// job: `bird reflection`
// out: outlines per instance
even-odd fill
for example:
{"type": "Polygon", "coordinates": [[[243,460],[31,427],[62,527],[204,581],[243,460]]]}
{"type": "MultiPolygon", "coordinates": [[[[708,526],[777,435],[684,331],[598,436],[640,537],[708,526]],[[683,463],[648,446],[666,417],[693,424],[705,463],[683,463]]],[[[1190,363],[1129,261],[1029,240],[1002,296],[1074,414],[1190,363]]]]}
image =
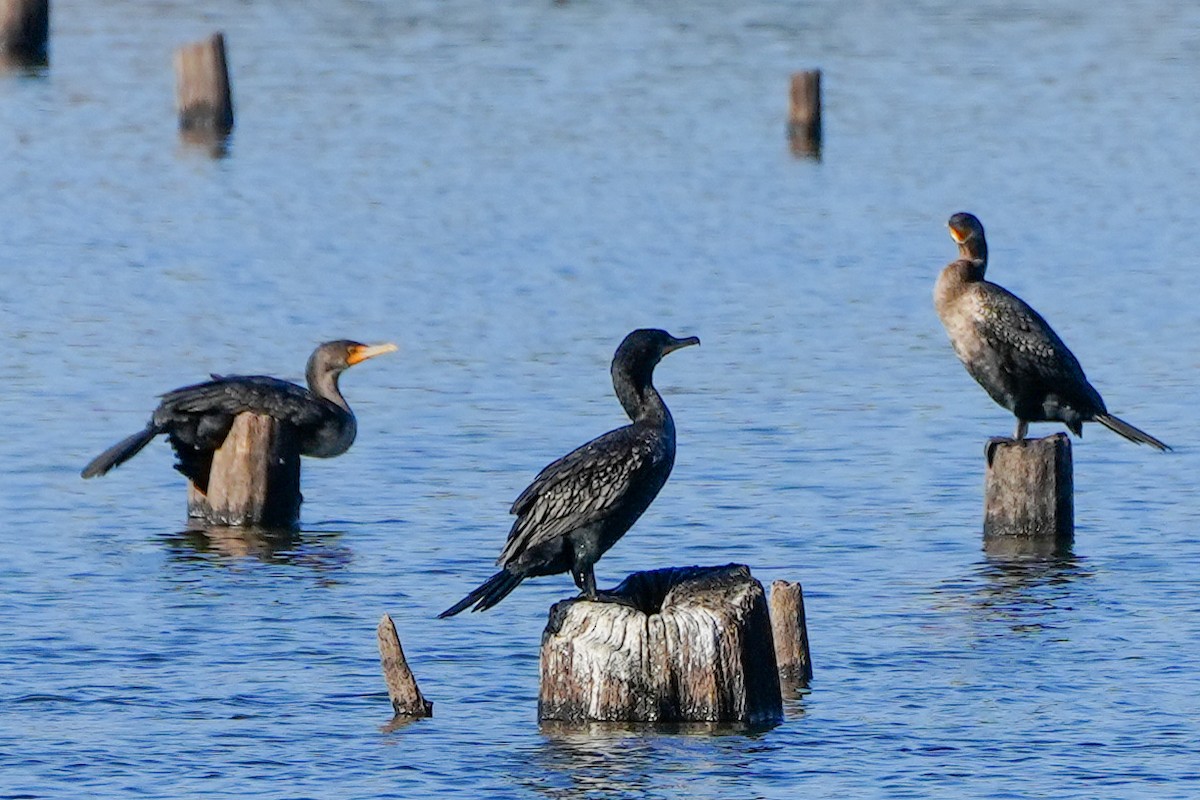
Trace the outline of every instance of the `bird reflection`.
{"type": "Polygon", "coordinates": [[[181,561],[232,562],[253,559],[272,564],[289,564],[309,567],[317,571],[339,570],[351,561],[351,551],[339,544],[340,532],[306,531],[283,528],[206,526],[197,524],[166,538],[174,559],[181,561]]]}

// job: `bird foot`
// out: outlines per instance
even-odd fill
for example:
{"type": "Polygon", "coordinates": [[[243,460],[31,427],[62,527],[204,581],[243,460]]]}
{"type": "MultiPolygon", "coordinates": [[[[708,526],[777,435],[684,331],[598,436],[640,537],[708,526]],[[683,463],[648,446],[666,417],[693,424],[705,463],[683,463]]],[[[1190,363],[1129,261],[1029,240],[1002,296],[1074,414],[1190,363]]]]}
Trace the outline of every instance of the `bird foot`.
{"type": "Polygon", "coordinates": [[[993,464],[994,454],[996,447],[1002,444],[1010,443],[1016,440],[1010,437],[997,436],[989,438],[985,445],[985,454],[987,466],[990,468],[993,464]]]}

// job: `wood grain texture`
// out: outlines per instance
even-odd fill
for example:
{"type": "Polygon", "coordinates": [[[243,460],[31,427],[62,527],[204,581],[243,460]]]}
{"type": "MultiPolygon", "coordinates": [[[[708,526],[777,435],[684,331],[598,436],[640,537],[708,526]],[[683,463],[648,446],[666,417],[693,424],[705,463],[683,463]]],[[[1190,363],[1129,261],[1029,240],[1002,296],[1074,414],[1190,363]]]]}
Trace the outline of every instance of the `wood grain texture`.
{"type": "Polygon", "coordinates": [[[188,516],[208,524],[233,526],[250,525],[289,527],[298,523],[301,502],[299,437],[292,427],[266,415],[244,413],[237,416],[225,442],[214,452],[207,495],[189,483],[188,516]]]}
{"type": "Polygon", "coordinates": [[[396,715],[407,717],[432,717],[433,704],[425,699],[407,662],[393,621],[389,614],[384,614],[381,619],[377,628],[377,638],[383,672],[393,710],[396,715]]]}
{"type": "Polygon", "coordinates": [[[769,603],[777,665],[781,676],[785,681],[800,686],[806,686],[813,676],[806,621],[802,586],[798,583],[777,580],[772,583],[769,603]]]}
{"type": "Polygon", "coordinates": [[[553,605],[542,642],[539,719],[572,722],[602,721],[641,722],[772,722],[781,718],[782,706],[770,620],[762,586],[743,566],[674,568],[633,574],[608,595],[618,601],[593,602],[578,598],[553,605]]]}
{"type": "Polygon", "coordinates": [[[1068,541],[1073,538],[1073,466],[1070,440],[1064,433],[1059,433],[1040,439],[993,439],[988,443],[985,482],[985,503],[984,532],[985,540],[996,537],[1034,537],[1068,541]]]}

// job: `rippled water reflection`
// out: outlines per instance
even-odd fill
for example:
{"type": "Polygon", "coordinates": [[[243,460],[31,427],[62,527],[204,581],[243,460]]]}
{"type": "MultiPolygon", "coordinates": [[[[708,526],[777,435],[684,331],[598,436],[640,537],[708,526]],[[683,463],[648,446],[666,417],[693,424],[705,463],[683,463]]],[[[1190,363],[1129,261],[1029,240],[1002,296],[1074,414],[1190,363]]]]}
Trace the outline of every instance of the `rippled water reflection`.
{"type": "Polygon", "coordinates": [[[1192,665],[1200,628],[1193,402],[1200,351],[1190,242],[1198,196],[1200,9],[1178,4],[915,3],[893,7],[808,3],[531,3],[495,7],[465,2],[154,5],[56,6],[49,68],[0,77],[0,210],[6,223],[0,313],[5,339],[0,476],[0,796],[511,797],[1000,797],[1195,796],[1200,686],[1192,665]],[[657,377],[679,427],[676,472],[652,510],[598,566],[602,585],[640,568],[745,561],[759,578],[803,581],[817,678],[771,731],[540,730],[536,724],[537,648],[547,606],[571,591],[568,578],[530,581],[493,612],[437,623],[434,615],[487,575],[508,527],[507,504],[549,459],[622,422],[606,369],[623,333],[650,323],[705,343],[662,364],[657,377]],[[1164,457],[1091,428],[1075,450],[1077,538],[1070,552],[1033,557],[981,551],[982,442],[1012,426],[957,365],[929,303],[935,273],[954,253],[943,223],[958,209],[974,210],[989,228],[993,277],[1034,303],[1071,345],[1113,411],[1178,448],[1164,457]],[[342,387],[359,415],[360,441],[341,459],[306,464],[303,531],[291,536],[185,529],[183,491],[165,446],[155,446],[105,479],[83,483],[77,471],[94,453],[143,424],[157,393],[219,371],[299,376],[314,343],[339,336],[401,342],[402,352],[347,374],[342,387]],[[171,114],[170,50],[219,26],[228,34],[239,125],[222,159],[179,141],[171,114]],[[381,613],[390,612],[436,717],[393,729],[372,633],[381,613]],[[787,76],[812,65],[825,69],[825,144],[821,162],[791,157],[784,135],[787,76]]]}

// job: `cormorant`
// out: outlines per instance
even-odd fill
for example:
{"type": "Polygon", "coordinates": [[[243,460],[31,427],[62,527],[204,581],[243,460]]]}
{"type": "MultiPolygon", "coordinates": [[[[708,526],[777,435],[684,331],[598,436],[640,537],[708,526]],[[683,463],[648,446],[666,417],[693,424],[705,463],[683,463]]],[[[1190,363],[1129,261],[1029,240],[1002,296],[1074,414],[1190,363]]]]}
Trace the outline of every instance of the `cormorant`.
{"type": "Polygon", "coordinates": [[[948,222],[950,232],[959,249],[959,258],[941,270],[934,292],[934,304],[957,355],[971,375],[997,403],[1011,411],[1017,419],[1015,439],[1024,439],[1030,422],[1061,421],[1076,435],[1082,437],[1082,422],[1095,421],[1134,442],[1164,450],[1171,449],[1161,441],[1109,413],[1098,391],[1088,381],[1077,359],[1038,312],[1009,291],[984,279],[987,263],[987,246],[982,223],[970,213],[955,213],[948,222]]]}
{"type": "Polygon", "coordinates": [[[610,368],[616,395],[633,423],[604,434],[545,467],[515,501],[509,512],[517,515],[497,563],[502,569],[441,615],[444,619],[472,606],[479,612],[497,604],[527,578],[570,571],[576,584],[589,599],[597,599],[594,564],[631,527],[658,494],[672,470],[675,454],[675,429],[672,416],[652,382],[654,368],[663,356],[683,347],[700,343],[697,337],[677,338],[659,329],[637,329],[626,336],[617,349],[610,368]]]}
{"type": "Polygon", "coordinates": [[[157,435],[166,433],[178,457],[177,469],[206,493],[213,452],[222,445],[238,413],[251,412],[268,415],[295,427],[299,434],[301,455],[326,458],[344,454],[355,440],[356,419],[339,389],[338,378],[344,370],[369,358],[396,350],[395,344],[367,345],[345,339],[321,344],[309,358],[306,371],[307,388],[269,376],[212,376],[214,380],[180,388],[166,393],[144,429],[115,444],[93,459],[80,473],[84,479],[102,475],[136,455],[157,435]]]}

